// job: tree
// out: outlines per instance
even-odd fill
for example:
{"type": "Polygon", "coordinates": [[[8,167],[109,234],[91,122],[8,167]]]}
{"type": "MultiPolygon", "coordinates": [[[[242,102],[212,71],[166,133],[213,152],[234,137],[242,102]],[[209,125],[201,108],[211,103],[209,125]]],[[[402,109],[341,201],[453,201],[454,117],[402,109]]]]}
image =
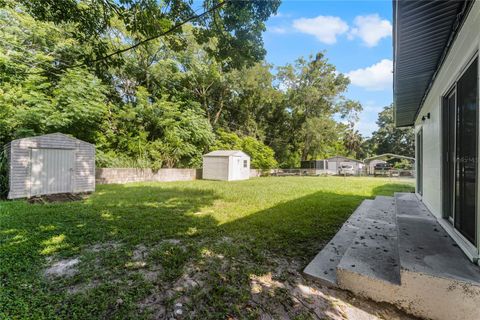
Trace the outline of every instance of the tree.
{"type": "MultiPolygon", "coordinates": [[[[191,24],[195,26],[195,36],[198,42],[202,44],[207,42],[213,37],[218,37],[218,46],[208,48],[208,52],[227,67],[236,68],[262,59],[265,55],[262,39],[262,33],[265,29],[265,22],[271,15],[275,14],[280,4],[280,0],[265,1],[261,0],[247,1],[213,0],[204,0],[202,4],[206,14],[196,19],[191,18],[197,15],[194,6],[199,4],[188,0],[171,0],[163,1],[141,0],[124,0],[120,1],[106,0],[96,0],[92,1],[82,0],[20,0],[20,2],[33,17],[40,21],[52,22],[58,25],[68,24],[75,25],[77,30],[73,37],[81,43],[86,43],[90,44],[90,50],[82,52],[81,60],[91,67],[96,58],[106,56],[114,50],[120,48],[124,48],[140,41],[157,36],[190,19],[191,24]],[[106,35],[115,28],[115,22],[120,22],[132,37],[125,43],[119,47],[112,47],[106,35]]],[[[97,70],[101,72],[113,63],[121,65],[121,56],[116,55],[99,61],[97,70]]],[[[171,48],[182,49],[183,47],[175,36],[181,34],[183,29],[179,27],[172,32],[173,37],[168,36],[164,37],[171,48]]],[[[65,67],[71,65],[75,61],[61,60],[56,66],[61,70],[65,67]]],[[[16,2],[6,0],[7,5],[14,7],[16,2]]]]}
{"type": "Polygon", "coordinates": [[[394,123],[393,112],[393,105],[385,106],[384,110],[379,113],[377,123],[379,129],[373,133],[371,139],[375,145],[375,152],[378,154],[390,153],[407,156],[414,157],[414,153],[415,149],[414,144],[414,132],[413,128],[397,128],[394,123]]]}
{"type": "Polygon", "coordinates": [[[211,150],[219,150],[223,149],[230,150],[241,150],[246,153],[251,157],[251,167],[259,169],[268,169],[277,167],[278,163],[275,159],[275,155],[273,150],[259,141],[250,136],[240,137],[234,133],[221,130],[217,130],[217,139],[211,150]]]}
{"type": "MultiPolygon", "coordinates": [[[[280,67],[278,71],[278,79],[286,96],[286,111],[291,114],[289,130],[286,134],[295,149],[302,149],[301,160],[305,160],[316,157],[324,152],[319,150],[328,147],[325,143],[331,143],[336,144],[336,138],[330,140],[330,136],[339,137],[338,133],[334,127],[334,116],[338,115],[344,119],[356,119],[355,114],[361,110],[361,105],[357,102],[344,99],[341,95],[346,89],[350,80],[342,74],[336,72],[335,67],[326,60],[323,53],[319,53],[314,57],[310,56],[308,61],[300,57],[293,66],[289,64],[284,67],[280,67]],[[314,121],[319,123],[319,129],[315,127],[314,121]],[[324,128],[324,132],[320,132],[320,128],[324,128]]],[[[334,145],[329,145],[334,149],[334,145]]]]}
{"type": "Polygon", "coordinates": [[[362,150],[364,139],[360,133],[350,124],[346,129],[344,133],[343,140],[343,144],[346,150],[348,156],[359,159],[365,158],[362,156],[364,155],[362,150]]]}
{"type": "MultiPolygon", "coordinates": [[[[222,7],[162,37],[154,36],[190,16],[191,2],[184,0],[154,1],[150,0],[100,1],[73,0],[19,1],[5,0],[6,6],[0,8],[1,37],[0,44],[0,145],[16,138],[58,131],[70,134],[96,144],[98,166],[169,167],[199,166],[202,154],[212,148],[244,150],[252,156],[252,166],[262,168],[299,166],[300,160],[319,158],[339,154],[359,157],[366,144],[353,128],[362,105],[343,97],[349,81],[320,53],[279,68],[277,73],[272,72],[274,67],[261,60],[264,51],[260,36],[265,18],[279,6],[277,1],[227,1],[222,7]],[[151,36],[152,40],[103,61],[103,55],[127,48],[151,36]]],[[[220,0],[205,0],[206,10],[220,4],[220,0]]]]}

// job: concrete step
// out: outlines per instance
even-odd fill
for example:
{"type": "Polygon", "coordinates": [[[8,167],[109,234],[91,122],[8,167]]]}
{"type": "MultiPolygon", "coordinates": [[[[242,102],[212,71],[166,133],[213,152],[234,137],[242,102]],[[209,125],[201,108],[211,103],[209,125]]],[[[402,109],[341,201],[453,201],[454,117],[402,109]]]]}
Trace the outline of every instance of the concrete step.
{"type": "Polygon", "coordinates": [[[406,193],[397,193],[394,198],[378,196],[375,200],[364,202],[341,228],[339,233],[332,240],[315,258],[305,270],[306,274],[326,284],[333,285],[379,302],[387,302],[393,304],[411,314],[423,318],[443,320],[479,320],[478,309],[480,302],[480,267],[470,262],[446,230],[452,232],[443,220],[438,220],[414,194],[406,193]]]}
{"type": "Polygon", "coordinates": [[[480,267],[471,262],[437,220],[414,194],[408,193],[396,193],[396,200],[400,266],[402,285],[400,289],[390,302],[395,304],[415,315],[435,319],[455,320],[480,319],[478,308],[480,304],[480,267]]]}
{"type": "Polygon", "coordinates": [[[303,271],[306,276],[318,281],[324,285],[332,287],[337,287],[337,277],[336,272],[337,266],[344,254],[351,245],[358,231],[365,227],[365,222],[364,218],[374,200],[364,200],[361,204],[344,224],[334,237],[307,266],[303,271]]]}
{"type": "Polygon", "coordinates": [[[358,232],[350,247],[345,253],[337,267],[337,281],[340,287],[358,293],[365,290],[364,286],[369,286],[368,281],[385,282],[384,286],[393,285],[398,286],[400,283],[400,267],[398,253],[398,240],[395,215],[395,205],[393,197],[377,197],[371,205],[364,218],[364,227],[358,232]]]}

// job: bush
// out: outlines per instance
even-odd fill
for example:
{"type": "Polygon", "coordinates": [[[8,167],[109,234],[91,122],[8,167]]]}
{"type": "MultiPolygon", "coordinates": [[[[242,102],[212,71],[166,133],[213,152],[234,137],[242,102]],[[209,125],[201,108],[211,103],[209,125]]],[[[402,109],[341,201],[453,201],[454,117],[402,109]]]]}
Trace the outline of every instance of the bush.
{"type": "Polygon", "coordinates": [[[6,152],[3,148],[0,152],[0,199],[5,199],[7,196],[9,191],[8,172],[8,163],[6,153],[6,152]]]}
{"type": "Polygon", "coordinates": [[[262,142],[250,136],[240,137],[236,134],[222,130],[217,130],[217,138],[215,143],[211,150],[241,150],[246,153],[251,157],[251,167],[257,169],[269,169],[278,167],[278,163],[275,159],[275,154],[273,150],[262,142]]]}

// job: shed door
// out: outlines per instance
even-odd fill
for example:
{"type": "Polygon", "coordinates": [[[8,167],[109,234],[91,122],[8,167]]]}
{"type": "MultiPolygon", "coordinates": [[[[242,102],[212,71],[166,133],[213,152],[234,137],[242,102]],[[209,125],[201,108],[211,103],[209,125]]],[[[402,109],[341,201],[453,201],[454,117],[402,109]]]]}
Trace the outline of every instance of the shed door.
{"type": "Polygon", "coordinates": [[[31,158],[31,196],[45,194],[64,193],[73,192],[72,181],[72,177],[74,166],[74,150],[56,149],[32,149],[31,158]]]}

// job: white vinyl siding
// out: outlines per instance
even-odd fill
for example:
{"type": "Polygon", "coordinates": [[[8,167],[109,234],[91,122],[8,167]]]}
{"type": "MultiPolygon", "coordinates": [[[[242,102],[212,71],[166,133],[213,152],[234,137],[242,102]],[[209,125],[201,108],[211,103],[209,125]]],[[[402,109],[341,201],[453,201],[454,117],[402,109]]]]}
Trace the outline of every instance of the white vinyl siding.
{"type": "Polygon", "coordinates": [[[202,178],[208,180],[229,180],[229,174],[230,170],[229,169],[229,156],[225,157],[204,157],[203,162],[203,171],[202,178]]]}
{"type": "Polygon", "coordinates": [[[58,133],[14,140],[6,147],[9,155],[9,178],[10,190],[8,196],[9,199],[31,197],[32,186],[31,185],[32,154],[35,149],[48,149],[71,150],[73,157],[74,164],[73,166],[71,192],[90,192],[95,190],[95,148],[92,144],[58,133]]]}
{"type": "Polygon", "coordinates": [[[72,187],[74,174],[74,151],[66,149],[32,149],[31,154],[31,170],[30,181],[31,189],[30,196],[60,193],[68,193],[73,191],[72,187]]]}

